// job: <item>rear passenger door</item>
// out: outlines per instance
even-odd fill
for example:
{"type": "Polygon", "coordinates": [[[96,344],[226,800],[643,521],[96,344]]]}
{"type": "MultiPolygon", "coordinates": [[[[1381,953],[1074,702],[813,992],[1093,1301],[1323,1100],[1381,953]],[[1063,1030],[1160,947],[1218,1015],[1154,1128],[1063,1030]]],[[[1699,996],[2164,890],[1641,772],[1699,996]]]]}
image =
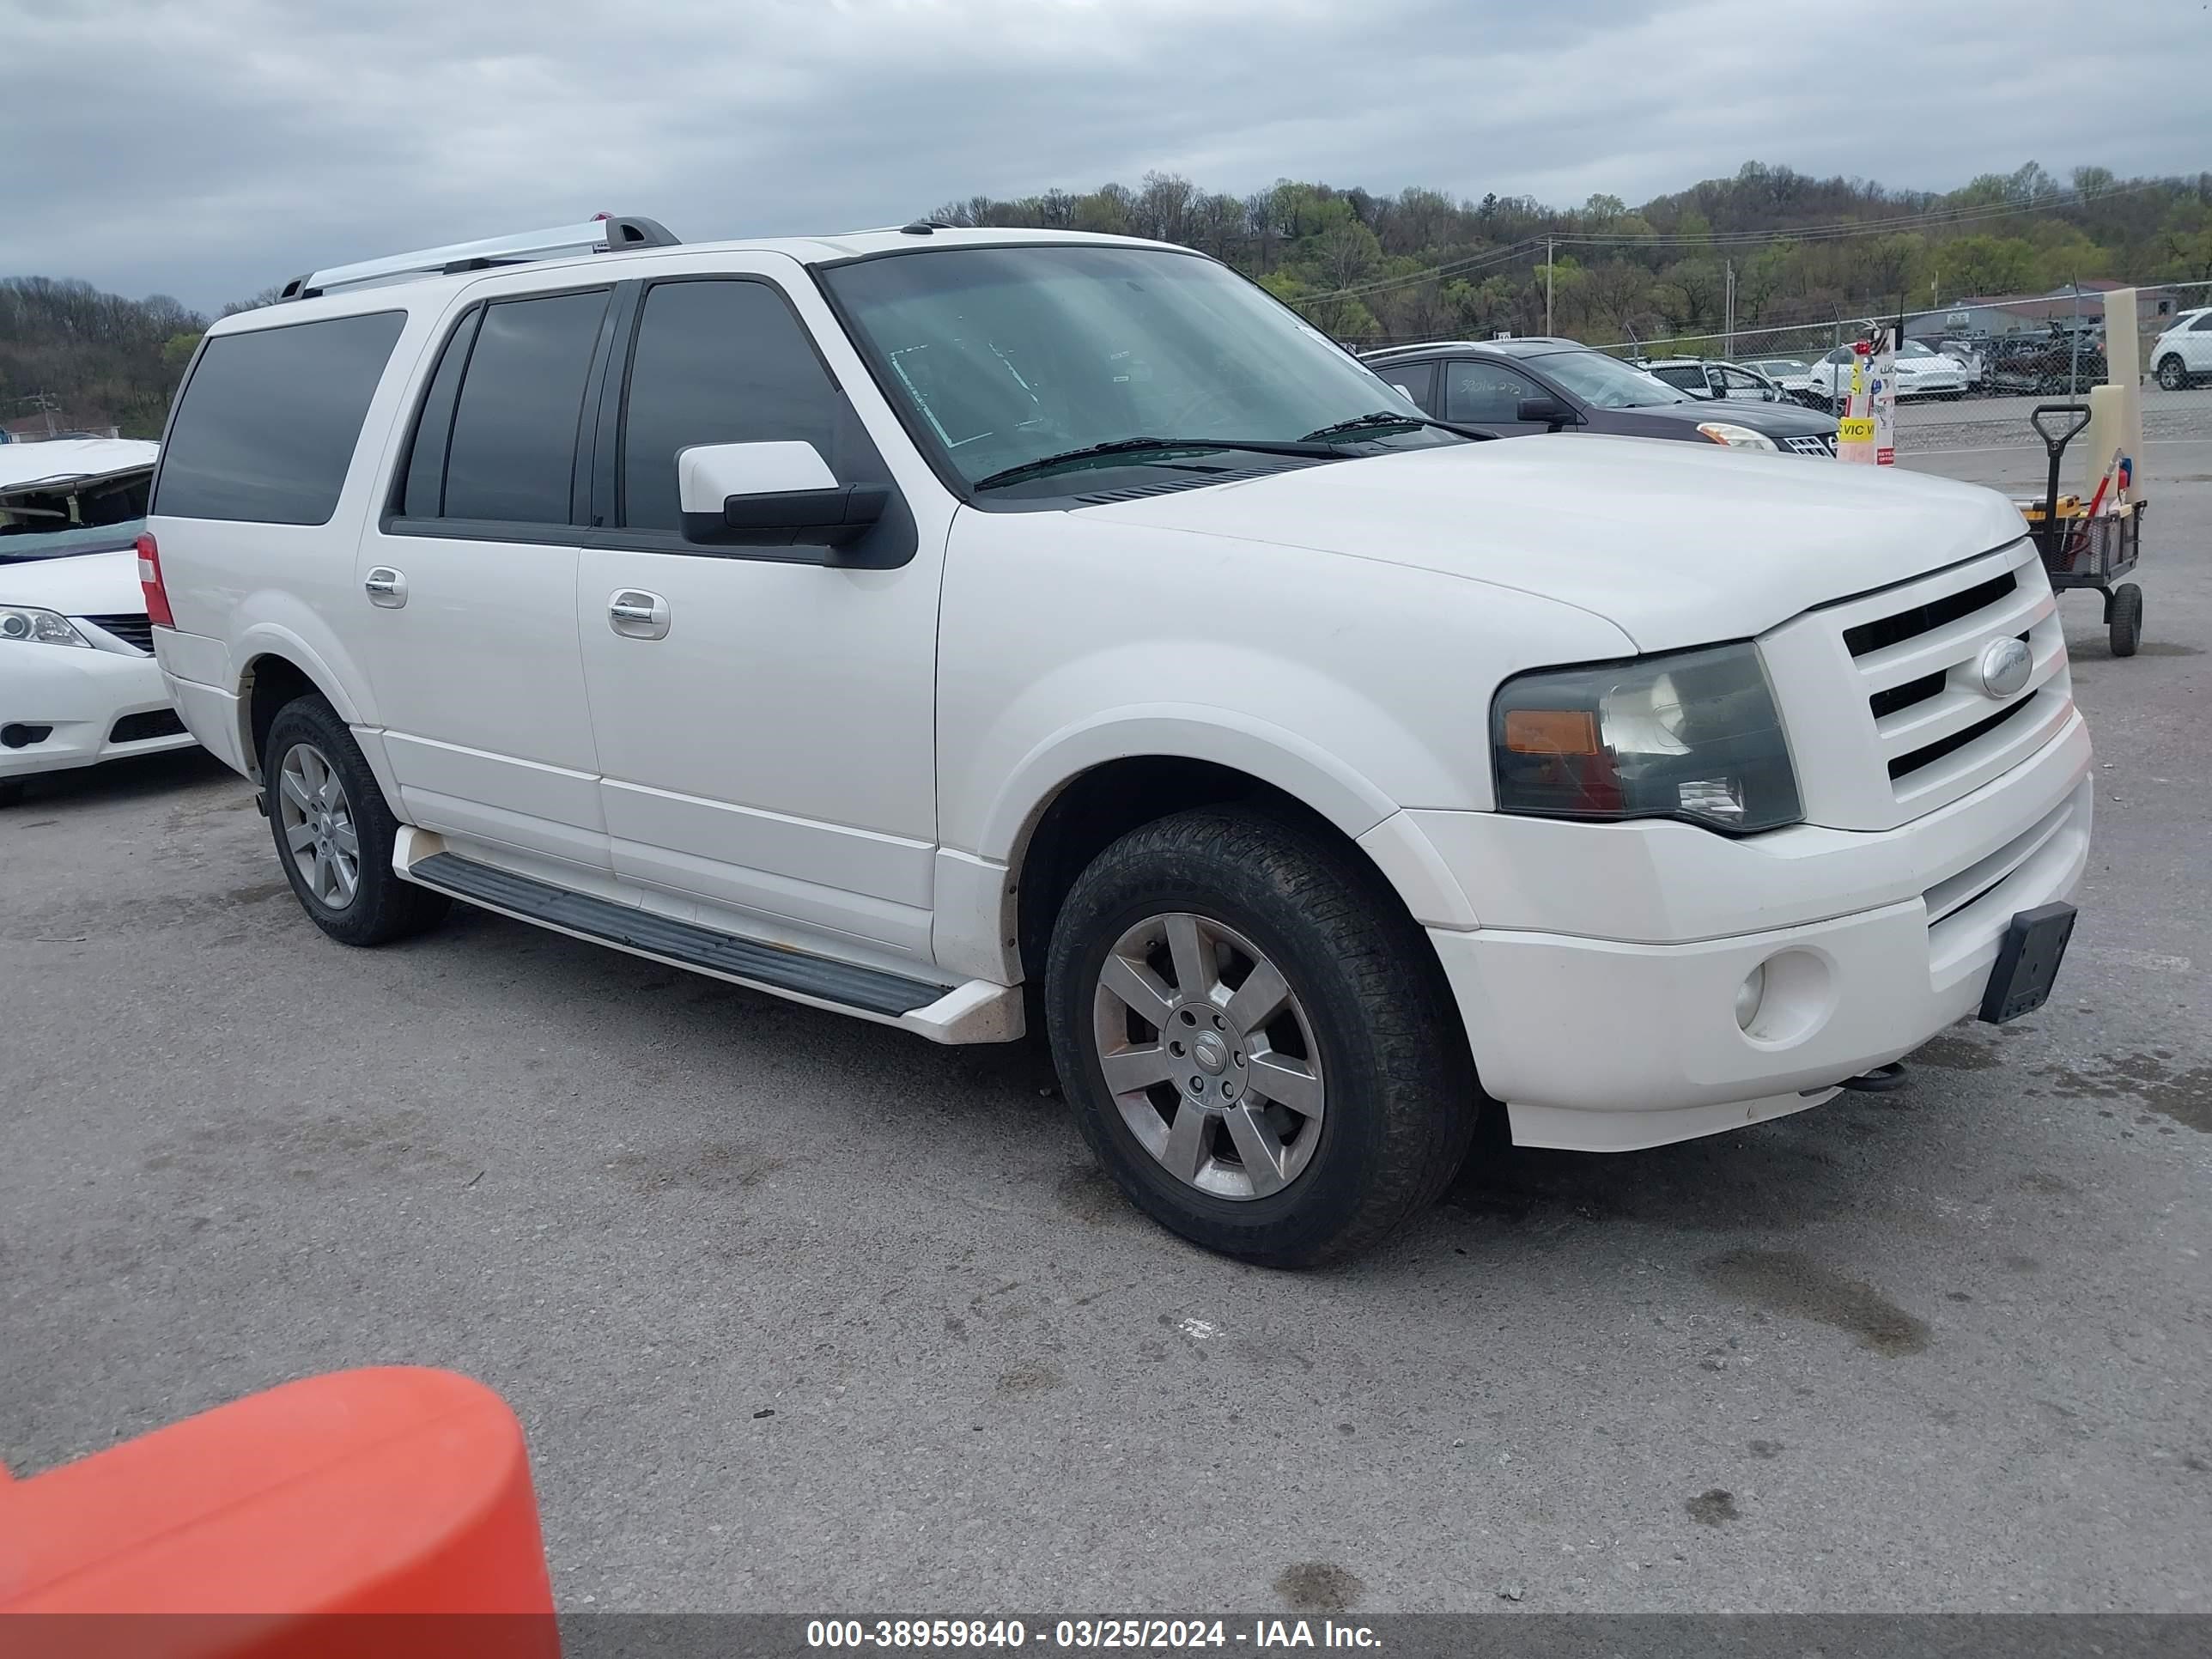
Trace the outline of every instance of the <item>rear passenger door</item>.
{"type": "Polygon", "coordinates": [[[405,819],[422,826],[589,870],[610,865],[575,617],[579,517],[588,493],[588,467],[578,461],[589,387],[604,368],[611,323],[612,285],[560,291],[496,293],[470,306],[449,329],[400,456],[385,511],[362,538],[351,604],[360,606],[360,639],[405,819]]]}
{"type": "Polygon", "coordinates": [[[1383,380],[1403,392],[1426,413],[1435,416],[1438,412],[1435,393],[1437,367],[1432,361],[1387,365],[1376,368],[1374,372],[1383,380]]]}
{"type": "MultiPolygon", "coordinates": [[[[846,389],[866,387],[866,372],[798,264],[769,260],[757,270],[661,276],[626,287],[599,421],[594,519],[582,556],[577,617],[600,760],[604,808],[617,876],[690,905],[686,920],[854,957],[871,945],[905,962],[928,960],[935,857],[934,710],[937,605],[951,501],[909,448],[880,451],[846,389]],[[887,483],[896,492],[891,514],[872,535],[895,535],[896,568],[839,567],[818,548],[702,545],[684,538],[677,486],[677,455],[694,445],[771,442],[811,444],[840,483],[887,483]],[[655,620],[641,627],[620,608],[643,606],[655,620]]],[[[886,421],[885,447],[906,441],[886,421]]]]}

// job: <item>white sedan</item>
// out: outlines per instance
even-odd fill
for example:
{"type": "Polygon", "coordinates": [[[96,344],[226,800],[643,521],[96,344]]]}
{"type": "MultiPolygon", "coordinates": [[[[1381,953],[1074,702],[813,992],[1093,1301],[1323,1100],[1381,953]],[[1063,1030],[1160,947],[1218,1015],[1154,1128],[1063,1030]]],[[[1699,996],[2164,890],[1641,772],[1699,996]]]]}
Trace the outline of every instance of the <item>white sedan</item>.
{"type": "Polygon", "coordinates": [[[155,659],[135,549],[157,445],[129,441],[88,440],[0,446],[0,805],[20,795],[27,775],[192,745],[173,708],[155,659]]]}
{"type": "MultiPolygon", "coordinates": [[[[1923,398],[1959,398],[1966,396],[1972,381],[1966,366],[1917,342],[1908,342],[1896,356],[1896,390],[1899,400],[1923,398]]],[[[1809,390],[1821,397],[1838,399],[1848,392],[1853,347],[1847,345],[1836,348],[1812,366],[1808,379],[1809,390]]]]}

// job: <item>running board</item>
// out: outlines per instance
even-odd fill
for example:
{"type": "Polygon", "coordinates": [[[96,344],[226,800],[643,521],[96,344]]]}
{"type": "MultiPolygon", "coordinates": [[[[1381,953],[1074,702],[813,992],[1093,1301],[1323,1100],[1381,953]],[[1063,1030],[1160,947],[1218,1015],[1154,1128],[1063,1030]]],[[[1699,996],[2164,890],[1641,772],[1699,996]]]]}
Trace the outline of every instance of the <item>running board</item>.
{"type": "Polygon", "coordinates": [[[1013,1041],[1024,1032],[1020,990],[979,981],[948,987],[721,932],[561,887],[443,850],[441,836],[402,825],[394,851],[394,872],[410,881],[483,908],[582,939],[824,1008],[899,1026],[943,1043],[1013,1041]]]}

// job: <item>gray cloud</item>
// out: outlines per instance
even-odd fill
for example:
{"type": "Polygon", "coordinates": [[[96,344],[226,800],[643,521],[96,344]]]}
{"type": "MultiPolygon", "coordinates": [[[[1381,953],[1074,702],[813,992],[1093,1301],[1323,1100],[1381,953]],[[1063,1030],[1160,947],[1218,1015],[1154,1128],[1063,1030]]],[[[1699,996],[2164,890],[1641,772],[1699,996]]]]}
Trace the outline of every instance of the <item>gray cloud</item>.
{"type": "Polygon", "coordinates": [[[397,0],[339,5],[310,0],[0,0],[0,272],[77,276],[126,294],[166,291],[208,309],[314,265],[615,211],[651,213],[690,240],[894,222],[951,198],[1090,187],[1163,167],[1241,194],[1287,176],[1576,202],[1596,190],[1636,200],[1759,160],[1932,189],[2034,159],[2163,173],[2212,167],[2212,102],[2202,92],[2212,19],[2197,0],[2135,0],[2086,15],[2046,0],[1952,0],[1942,7],[1777,0],[1590,0],[1546,6],[1440,0],[397,0]],[[1882,42],[1905,43],[1900,62],[1875,61],[1882,42]]]}

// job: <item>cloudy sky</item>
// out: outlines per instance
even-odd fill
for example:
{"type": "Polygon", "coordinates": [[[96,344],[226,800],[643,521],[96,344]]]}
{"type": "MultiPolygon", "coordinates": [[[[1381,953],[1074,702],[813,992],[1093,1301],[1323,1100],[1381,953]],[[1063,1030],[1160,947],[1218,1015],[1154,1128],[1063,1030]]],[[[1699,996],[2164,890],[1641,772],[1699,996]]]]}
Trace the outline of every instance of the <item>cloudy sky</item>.
{"type": "Polygon", "coordinates": [[[207,309],[316,265],[618,211],[654,216],[686,240],[892,223],[955,198],[1089,188],[1160,167],[1241,194],[1287,175],[1389,191],[1410,184],[1574,203],[1599,190],[1634,200],[1735,169],[1747,158],[1930,189],[2036,159],[2055,172],[2091,162],[2128,174],[2212,169],[2212,12],[2202,0],[1954,0],[1899,6],[1884,0],[0,0],[0,273],[75,276],[134,296],[161,290],[207,309]],[[1886,66],[1870,54],[1892,41],[1905,57],[1886,66]]]}

